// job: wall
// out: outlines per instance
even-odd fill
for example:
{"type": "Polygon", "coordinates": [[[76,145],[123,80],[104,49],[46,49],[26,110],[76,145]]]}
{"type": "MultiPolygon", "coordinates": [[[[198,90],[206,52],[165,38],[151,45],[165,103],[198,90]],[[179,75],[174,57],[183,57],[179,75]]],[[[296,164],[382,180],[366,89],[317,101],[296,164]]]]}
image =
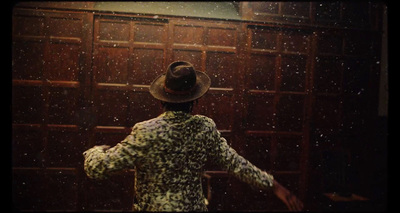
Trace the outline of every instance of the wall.
{"type": "MultiPolygon", "coordinates": [[[[259,167],[272,173],[281,182],[308,204],[314,202],[318,194],[341,187],[359,193],[369,194],[360,186],[369,184],[356,175],[346,173],[350,180],[335,185],[331,183],[341,173],[325,166],[323,162],[326,153],[334,150],[346,153],[352,161],[352,171],[369,172],[361,166],[368,157],[356,148],[377,142],[370,139],[377,114],[378,80],[380,65],[380,4],[356,3],[240,2],[241,21],[201,18],[143,15],[92,10],[93,4],[75,7],[47,6],[31,7],[26,4],[13,9],[12,125],[13,171],[13,206],[21,210],[130,210],[132,203],[134,170],[127,170],[106,181],[94,181],[87,178],[82,169],[82,152],[97,144],[115,145],[127,135],[134,123],[155,117],[161,113],[160,104],[147,92],[151,81],[174,60],[186,60],[192,62],[197,69],[206,72],[212,79],[212,88],[199,102],[194,112],[213,118],[222,134],[238,152],[259,167]]],[[[251,188],[219,170],[211,162],[204,177],[204,192],[210,191],[210,210],[284,210],[285,206],[269,192],[251,188]]]]}

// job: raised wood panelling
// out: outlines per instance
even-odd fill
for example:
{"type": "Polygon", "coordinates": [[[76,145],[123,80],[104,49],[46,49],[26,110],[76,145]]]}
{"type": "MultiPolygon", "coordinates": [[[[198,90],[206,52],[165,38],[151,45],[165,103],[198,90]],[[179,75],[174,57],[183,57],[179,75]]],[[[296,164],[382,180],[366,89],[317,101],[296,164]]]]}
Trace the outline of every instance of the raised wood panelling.
{"type": "Polygon", "coordinates": [[[14,198],[15,208],[22,210],[77,210],[79,192],[78,185],[82,161],[81,153],[85,150],[87,141],[85,121],[79,118],[79,114],[89,113],[85,108],[85,99],[89,99],[86,90],[91,67],[86,62],[91,53],[90,45],[91,41],[90,28],[84,24],[90,22],[90,17],[81,13],[40,11],[36,10],[14,10],[13,19],[13,90],[12,94],[13,126],[13,153],[14,165],[13,184],[18,190],[14,198]]]}

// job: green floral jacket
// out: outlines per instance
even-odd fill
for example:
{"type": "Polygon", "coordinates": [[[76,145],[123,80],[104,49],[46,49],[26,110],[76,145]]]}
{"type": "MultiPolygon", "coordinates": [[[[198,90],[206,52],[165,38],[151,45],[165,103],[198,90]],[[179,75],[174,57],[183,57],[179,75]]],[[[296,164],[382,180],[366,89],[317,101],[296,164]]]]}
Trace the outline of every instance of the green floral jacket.
{"type": "Polygon", "coordinates": [[[133,208],[140,211],[207,211],[201,181],[204,165],[207,160],[211,160],[234,176],[247,183],[259,188],[270,188],[273,183],[273,176],[261,170],[239,155],[230,147],[217,129],[213,120],[205,116],[188,114],[183,112],[167,111],[156,118],[135,124],[130,134],[122,141],[112,148],[105,150],[100,146],[96,146],[84,152],[84,168],[87,175],[94,179],[105,179],[113,172],[121,169],[136,168],[135,183],[135,193],[137,201],[133,208]]]}

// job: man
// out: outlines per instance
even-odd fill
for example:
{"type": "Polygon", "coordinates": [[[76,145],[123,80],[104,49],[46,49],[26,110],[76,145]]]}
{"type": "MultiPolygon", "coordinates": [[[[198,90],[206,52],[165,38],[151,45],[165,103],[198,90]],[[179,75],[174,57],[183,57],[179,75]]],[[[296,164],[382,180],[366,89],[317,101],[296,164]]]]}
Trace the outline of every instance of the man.
{"type": "Polygon", "coordinates": [[[207,211],[204,195],[202,189],[201,178],[206,160],[213,161],[223,169],[243,181],[254,186],[264,189],[271,188],[274,193],[287,205],[290,210],[302,210],[303,204],[298,199],[276,181],[272,175],[262,171],[241,156],[227,144],[226,140],[221,135],[212,119],[201,115],[191,115],[193,103],[207,92],[211,84],[210,78],[203,72],[196,71],[191,63],[183,61],[177,61],[169,65],[166,73],[156,78],[150,86],[150,92],[153,97],[161,101],[165,112],[156,118],[135,124],[130,134],[122,141],[112,148],[108,146],[96,146],[84,152],[84,168],[86,173],[90,178],[99,179],[106,178],[114,172],[126,168],[136,168],[135,180],[136,202],[133,210],[146,211],[207,211]]]}

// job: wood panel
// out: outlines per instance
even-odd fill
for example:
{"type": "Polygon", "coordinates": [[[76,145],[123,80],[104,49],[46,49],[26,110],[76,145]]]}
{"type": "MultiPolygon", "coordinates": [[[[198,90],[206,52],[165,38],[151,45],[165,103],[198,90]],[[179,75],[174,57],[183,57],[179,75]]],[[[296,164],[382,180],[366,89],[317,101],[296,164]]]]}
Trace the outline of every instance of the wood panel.
{"type": "MultiPolygon", "coordinates": [[[[255,164],[279,177],[281,182],[290,182],[293,191],[301,194],[296,194],[301,197],[305,196],[298,187],[304,183],[306,172],[305,164],[301,163],[307,151],[307,120],[308,115],[307,109],[310,104],[307,89],[309,85],[310,69],[310,53],[311,37],[308,31],[285,28],[277,28],[259,25],[247,25],[247,65],[245,82],[247,86],[245,95],[246,114],[244,118],[246,122],[245,134],[248,140],[245,147],[253,146],[255,148],[245,148],[244,156],[251,159],[255,164]]],[[[247,193],[252,198],[248,201],[253,204],[252,210],[259,210],[269,208],[261,203],[263,199],[269,199],[264,193],[251,193],[250,189],[247,193]]],[[[274,207],[283,210],[284,206],[277,205],[274,207]]]]}
{"type": "Polygon", "coordinates": [[[366,29],[379,27],[376,20],[379,16],[378,8],[377,4],[372,4],[368,2],[359,3],[353,2],[241,2],[239,6],[242,19],[249,20],[265,21],[275,23],[293,23],[305,26],[311,24],[315,26],[341,27],[360,28],[366,29]]]}
{"type": "Polygon", "coordinates": [[[233,115],[233,109],[235,101],[234,95],[236,91],[237,62],[238,26],[233,24],[221,23],[214,24],[213,22],[201,21],[172,21],[170,27],[172,42],[170,46],[172,50],[172,57],[169,61],[184,60],[191,62],[196,69],[207,73],[212,80],[210,92],[199,101],[199,105],[195,109],[195,113],[203,114],[210,117],[214,118],[218,128],[225,131],[234,131],[235,127],[233,115]],[[226,106],[232,106],[227,110],[226,106]]]}
{"type": "Polygon", "coordinates": [[[94,91],[93,96],[95,111],[97,115],[97,122],[96,126],[107,126],[111,128],[118,127],[129,127],[133,126],[133,121],[141,121],[149,119],[159,114],[160,110],[149,106],[154,106],[154,101],[148,98],[147,88],[155,77],[164,72],[165,64],[167,25],[163,22],[156,22],[149,20],[96,16],[94,22],[94,55],[93,59],[94,79],[93,87],[94,91]],[[151,113],[143,113],[146,109],[151,111],[151,113]],[[118,110],[110,111],[110,107],[118,110]]]}
{"type": "Polygon", "coordinates": [[[84,14],[73,13],[24,10],[13,10],[13,85],[12,99],[13,121],[13,169],[16,189],[21,189],[17,199],[14,203],[14,208],[21,210],[77,210],[78,178],[77,169],[80,169],[82,162],[81,154],[85,148],[85,130],[84,122],[77,120],[78,112],[85,112],[83,99],[88,98],[84,89],[87,85],[87,76],[91,65],[86,63],[90,52],[89,40],[90,30],[84,23],[88,23],[88,17],[84,14]],[[65,203],[64,198],[70,201],[65,203]]]}
{"type": "Polygon", "coordinates": [[[284,22],[311,23],[310,2],[245,2],[241,3],[244,16],[243,18],[253,20],[262,20],[284,22]]]}
{"type": "Polygon", "coordinates": [[[85,187],[86,194],[85,199],[85,210],[98,211],[131,211],[132,207],[134,182],[134,172],[128,170],[117,174],[107,180],[95,180],[85,179],[84,183],[85,187]]]}
{"type": "MultiPolygon", "coordinates": [[[[369,140],[363,137],[368,134],[368,117],[367,112],[371,112],[372,106],[367,97],[371,97],[372,94],[367,92],[367,88],[371,88],[372,82],[371,75],[373,63],[365,61],[371,60],[374,55],[373,50],[374,46],[370,37],[374,34],[367,34],[360,32],[333,32],[329,30],[316,32],[317,39],[316,58],[315,63],[313,95],[313,115],[311,127],[310,148],[310,158],[314,161],[322,161],[324,156],[332,152],[345,153],[353,160],[352,164],[356,164],[362,154],[356,145],[369,140]]],[[[358,185],[354,181],[363,177],[348,173],[348,168],[344,168],[342,175],[347,178],[351,175],[353,179],[347,179],[346,182],[332,184],[323,173],[322,168],[327,168],[326,162],[321,164],[311,164],[310,168],[313,177],[309,180],[314,182],[315,178],[322,180],[322,184],[314,189],[309,191],[315,192],[313,190],[327,191],[337,188],[344,187],[340,184],[358,185]]],[[[360,26],[365,26],[368,21],[358,19],[360,26]]],[[[351,186],[347,185],[347,190],[355,190],[351,186]]],[[[342,161],[339,159],[331,159],[334,160],[342,161]]]]}
{"type": "Polygon", "coordinates": [[[19,210],[24,210],[43,211],[46,207],[47,198],[45,194],[47,190],[45,175],[43,174],[42,170],[36,169],[15,169],[14,167],[12,174],[12,179],[13,195],[14,209],[19,210]]]}
{"type": "Polygon", "coordinates": [[[13,140],[12,149],[12,161],[14,167],[39,167],[42,165],[43,155],[42,150],[44,149],[42,141],[42,134],[41,130],[40,125],[30,126],[29,127],[20,125],[14,125],[12,133],[12,142],[13,140]]]}

